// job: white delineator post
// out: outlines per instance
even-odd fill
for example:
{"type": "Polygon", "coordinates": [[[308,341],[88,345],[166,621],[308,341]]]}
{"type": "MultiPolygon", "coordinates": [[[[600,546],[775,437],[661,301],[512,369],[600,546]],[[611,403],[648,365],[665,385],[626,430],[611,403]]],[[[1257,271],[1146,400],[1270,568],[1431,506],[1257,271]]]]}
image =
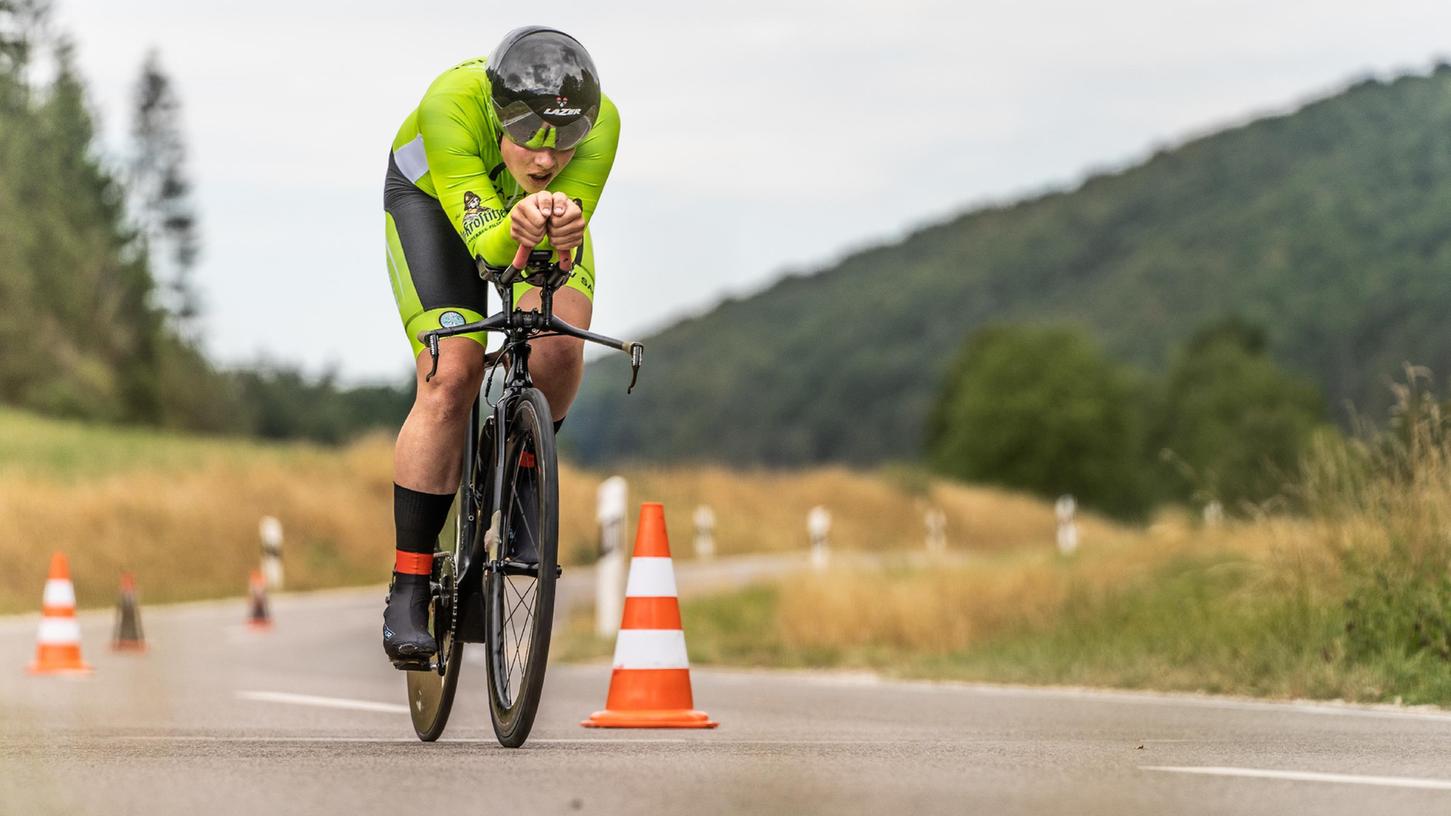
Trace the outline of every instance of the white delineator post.
{"type": "Polygon", "coordinates": [[[595,599],[597,635],[610,638],[618,631],[623,609],[623,598],[625,573],[623,547],[625,519],[628,502],[628,485],[624,477],[614,476],[603,481],[597,491],[597,520],[600,528],[599,557],[596,563],[597,582],[595,599]]]}
{"type": "Polygon", "coordinates": [[[263,516],[259,522],[259,533],[262,549],[262,571],[268,590],[279,591],[283,589],[284,579],[282,558],[283,528],[279,519],[271,516],[263,516]]]}
{"type": "Polygon", "coordinates": [[[713,510],[707,505],[702,504],[696,508],[693,518],[695,529],[695,552],[698,559],[709,559],[713,557],[716,549],[715,544],[714,531],[716,520],[713,510]]]}
{"type": "Polygon", "coordinates": [[[940,554],[946,551],[946,538],[945,533],[947,520],[945,512],[937,507],[929,507],[924,516],[924,522],[926,529],[926,550],[932,554],[940,554]]]}
{"type": "Polygon", "coordinates": [[[1061,554],[1065,556],[1072,556],[1078,548],[1078,532],[1074,518],[1076,511],[1076,500],[1070,495],[1062,495],[1055,504],[1055,511],[1058,523],[1057,534],[1057,545],[1061,554]]]}
{"type": "Polygon", "coordinates": [[[807,528],[811,543],[811,563],[813,568],[817,570],[825,569],[829,561],[829,536],[831,525],[831,515],[829,510],[822,506],[816,506],[809,511],[807,517],[807,528]]]}

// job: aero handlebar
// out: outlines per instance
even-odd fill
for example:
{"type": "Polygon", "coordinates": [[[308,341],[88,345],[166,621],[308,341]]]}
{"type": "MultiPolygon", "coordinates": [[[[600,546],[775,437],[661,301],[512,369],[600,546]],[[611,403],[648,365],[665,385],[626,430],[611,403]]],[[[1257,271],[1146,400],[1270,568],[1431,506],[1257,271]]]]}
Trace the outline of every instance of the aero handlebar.
{"type": "MultiPolygon", "coordinates": [[[[440,338],[479,332],[502,332],[517,336],[517,342],[525,342],[529,337],[544,334],[566,336],[616,349],[630,356],[631,378],[627,393],[633,392],[643,360],[644,345],[640,342],[621,340],[575,327],[552,314],[552,289],[545,287],[542,301],[543,311],[524,312],[516,309],[501,311],[478,321],[450,327],[441,327],[419,333],[418,339],[428,347],[432,360],[432,369],[424,380],[429,382],[436,373],[440,338]]],[[[546,282],[562,282],[567,276],[567,269],[582,256],[582,246],[574,259],[564,259],[567,264],[530,264],[531,248],[521,245],[509,267],[496,275],[485,274],[502,292],[518,280],[526,267],[543,272],[546,282]]]]}

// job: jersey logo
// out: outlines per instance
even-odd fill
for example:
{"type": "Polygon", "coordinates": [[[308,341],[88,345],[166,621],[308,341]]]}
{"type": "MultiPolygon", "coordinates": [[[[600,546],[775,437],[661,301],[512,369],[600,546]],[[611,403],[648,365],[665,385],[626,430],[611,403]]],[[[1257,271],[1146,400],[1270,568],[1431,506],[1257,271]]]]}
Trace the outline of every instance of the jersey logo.
{"type": "Polygon", "coordinates": [[[465,241],[470,240],[476,232],[495,222],[500,220],[506,216],[506,212],[494,209],[485,209],[479,196],[471,191],[466,191],[463,198],[464,208],[461,219],[462,225],[462,235],[465,241]]]}

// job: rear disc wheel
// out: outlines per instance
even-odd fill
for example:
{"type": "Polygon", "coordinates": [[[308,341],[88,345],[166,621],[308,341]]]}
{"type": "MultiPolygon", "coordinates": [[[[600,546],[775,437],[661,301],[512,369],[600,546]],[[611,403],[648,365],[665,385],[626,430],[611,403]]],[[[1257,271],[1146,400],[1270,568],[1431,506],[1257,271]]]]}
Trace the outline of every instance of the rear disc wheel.
{"type": "Polygon", "coordinates": [[[467,491],[468,479],[466,473],[455,501],[455,553],[435,553],[433,570],[431,578],[430,631],[439,647],[431,670],[406,672],[409,713],[418,739],[427,742],[437,741],[445,729],[455,696],[465,643],[455,637],[456,610],[458,601],[456,553],[461,552],[466,538],[476,527],[467,520],[467,491]]]}

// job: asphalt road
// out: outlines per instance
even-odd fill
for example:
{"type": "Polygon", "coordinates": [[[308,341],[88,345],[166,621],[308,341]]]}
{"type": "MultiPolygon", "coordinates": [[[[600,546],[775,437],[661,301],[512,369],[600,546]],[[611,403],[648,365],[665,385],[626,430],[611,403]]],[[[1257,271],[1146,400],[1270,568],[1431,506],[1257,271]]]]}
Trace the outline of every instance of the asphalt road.
{"type": "Polygon", "coordinates": [[[1451,713],[1268,703],[1198,697],[888,682],[856,675],[694,670],[696,703],[723,724],[706,732],[586,730],[577,722],[604,703],[608,666],[553,666],[534,736],[521,751],[498,747],[489,727],[477,654],[466,664],[452,721],[441,743],[415,741],[403,703],[403,678],[384,661],[378,641],[380,593],[373,589],[275,598],[275,628],[260,634],[245,628],[243,601],[145,609],[149,654],[119,655],[109,652],[110,614],[82,614],[85,653],[97,672],[84,680],[27,676],[37,617],[0,619],[0,814],[188,814],[588,813],[592,814],[837,813],[1288,814],[1451,814],[1451,713]]]}

